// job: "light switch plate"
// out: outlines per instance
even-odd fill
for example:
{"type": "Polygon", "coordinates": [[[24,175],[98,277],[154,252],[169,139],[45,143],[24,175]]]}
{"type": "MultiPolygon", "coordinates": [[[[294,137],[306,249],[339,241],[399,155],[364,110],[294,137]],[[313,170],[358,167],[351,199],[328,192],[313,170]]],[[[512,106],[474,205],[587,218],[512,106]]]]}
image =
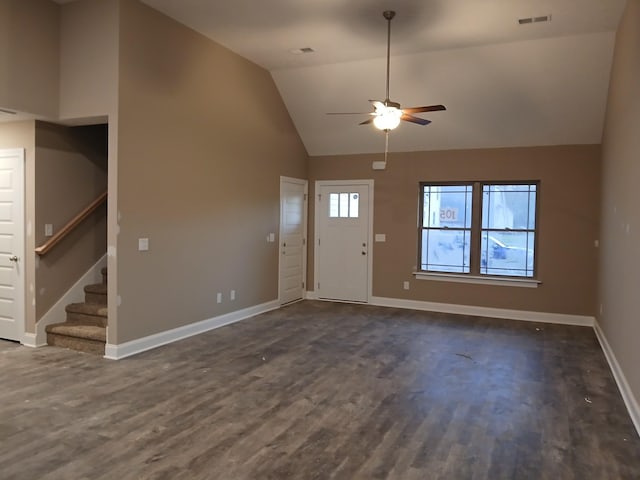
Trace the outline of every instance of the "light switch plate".
{"type": "Polygon", "coordinates": [[[149,249],[149,239],[147,238],[139,238],[138,241],[138,250],[141,251],[148,251],[149,249]]]}
{"type": "Polygon", "coordinates": [[[45,236],[47,237],[51,237],[53,234],[53,224],[45,224],[45,236]]]}
{"type": "Polygon", "coordinates": [[[271,242],[275,242],[275,233],[269,233],[269,241],[271,242]]]}

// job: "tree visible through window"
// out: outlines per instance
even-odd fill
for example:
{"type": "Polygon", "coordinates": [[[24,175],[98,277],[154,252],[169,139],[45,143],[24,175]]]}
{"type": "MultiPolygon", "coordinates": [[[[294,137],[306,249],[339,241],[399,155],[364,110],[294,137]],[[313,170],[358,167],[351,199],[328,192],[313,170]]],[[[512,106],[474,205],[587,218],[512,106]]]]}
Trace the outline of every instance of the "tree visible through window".
{"type": "Polygon", "coordinates": [[[536,182],[518,183],[490,183],[476,182],[451,184],[421,184],[419,251],[420,271],[433,272],[468,273],[479,275],[529,277],[534,277],[534,270],[537,200],[538,187],[536,182]],[[473,211],[479,211],[478,215],[473,215],[473,211]]]}

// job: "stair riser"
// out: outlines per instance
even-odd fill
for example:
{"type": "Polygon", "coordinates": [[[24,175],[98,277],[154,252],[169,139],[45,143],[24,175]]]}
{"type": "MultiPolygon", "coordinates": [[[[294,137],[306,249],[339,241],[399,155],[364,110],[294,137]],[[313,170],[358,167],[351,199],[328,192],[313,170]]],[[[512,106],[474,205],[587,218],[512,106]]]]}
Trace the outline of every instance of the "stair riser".
{"type": "Polygon", "coordinates": [[[67,312],[67,322],[74,323],[81,323],[106,327],[108,323],[108,319],[105,317],[89,315],[78,313],[67,312]]]}
{"type": "Polygon", "coordinates": [[[98,294],[94,293],[85,293],[85,303],[98,304],[103,305],[107,305],[107,295],[98,294]]]}
{"type": "Polygon", "coordinates": [[[51,333],[47,333],[47,341],[48,345],[71,349],[97,355],[103,356],[105,353],[105,344],[99,341],[70,337],[51,333]]]}

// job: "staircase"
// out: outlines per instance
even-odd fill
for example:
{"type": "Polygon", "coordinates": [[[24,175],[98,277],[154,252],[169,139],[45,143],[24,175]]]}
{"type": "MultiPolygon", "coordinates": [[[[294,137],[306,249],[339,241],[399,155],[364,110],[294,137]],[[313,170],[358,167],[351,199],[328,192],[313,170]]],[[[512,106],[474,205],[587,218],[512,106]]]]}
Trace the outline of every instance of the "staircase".
{"type": "Polygon", "coordinates": [[[106,328],[108,319],[107,310],[107,268],[101,270],[103,280],[101,284],[88,285],[84,287],[85,295],[85,302],[71,304],[66,307],[67,319],[64,323],[51,324],[46,327],[48,345],[61,347],[104,356],[106,340],[106,328]]]}

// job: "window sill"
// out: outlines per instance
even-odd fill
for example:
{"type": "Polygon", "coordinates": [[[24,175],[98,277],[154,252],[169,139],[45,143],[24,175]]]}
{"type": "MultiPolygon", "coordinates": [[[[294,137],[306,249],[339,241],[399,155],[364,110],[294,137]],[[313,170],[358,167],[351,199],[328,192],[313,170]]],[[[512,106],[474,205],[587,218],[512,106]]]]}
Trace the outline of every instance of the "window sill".
{"type": "Polygon", "coordinates": [[[425,280],[476,284],[502,286],[532,288],[537,288],[542,282],[538,280],[527,278],[499,277],[495,277],[449,273],[439,273],[413,272],[414,277],[418,280],[425,280]]]}

